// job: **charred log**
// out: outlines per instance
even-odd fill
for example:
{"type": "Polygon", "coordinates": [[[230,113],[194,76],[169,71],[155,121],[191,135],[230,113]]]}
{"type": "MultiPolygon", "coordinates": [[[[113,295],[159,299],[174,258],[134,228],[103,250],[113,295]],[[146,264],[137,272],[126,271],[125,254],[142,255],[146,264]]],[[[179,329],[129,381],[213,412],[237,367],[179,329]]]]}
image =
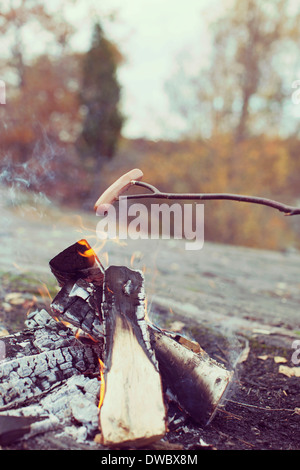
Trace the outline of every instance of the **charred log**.
{"type": "Polygon", "coordinates": [[[62,324],[54,321],[44,309],[36,314],[32,314],[27,321],[29,328],[14,335],[10,335],[1,339],[2,348],[5,352],[5,356],[0,362],[0,410],[5,410],[19,406],[31,400],[41,396],[68,378],[75,375],[98,372],[98,357],[102,353],[98,344],[83,344],[73,336],[72,329],[68,329],[62,324]],[[46,323],[43,325],[43,318],[46,323]]]}
{"type": "Polygon", "coordinates": [[[102,286],[104,274],[104,269],[94,250],[91,248],[87,241],[83,239],[77,242],[64,250],[52,259],[49,263],[51,270],[61,287],[65,285],[69,281],[75,282],[79,279],[84,279],[98,286],[102,286]]]}
{"type": "Polygon", "coordinates": [[[157,358],[164,385],[169,388],[178,401],[180,405],[194,420],[202,425],[206,425],[211,421],[218,406],[232,378],[232,373],[214,360],[199,346],[196,349],[194,342],[189,343],[186,339],[174,334],[164,332],[155,327],[151,327],[151,342],[157,358]]]}
{"type": "Polygon", "coordinates": [[[105,329],[101,311],[102,291],[102,287],[95,285],[91,282],[80,279],[76,282],[68,280],[61,290],[53,300],[51,304],[51,308],[50,312],[52,316],[67,324],[70,324],[82,330],[92,337],[96,341],[103,345],[104,341],[105,329]]]}

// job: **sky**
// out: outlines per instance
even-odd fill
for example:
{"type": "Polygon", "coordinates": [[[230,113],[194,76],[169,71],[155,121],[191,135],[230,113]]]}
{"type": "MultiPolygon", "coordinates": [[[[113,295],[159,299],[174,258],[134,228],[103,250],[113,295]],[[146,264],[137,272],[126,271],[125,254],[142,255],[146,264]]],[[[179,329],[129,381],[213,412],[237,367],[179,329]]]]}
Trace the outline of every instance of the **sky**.
{"type": "MultiPolygon", "coordinates": [[[[46,5],[55,15],[64,17],[74,25],[76,32],[71,40],[72,48],[81,51],[86,51],[90,45],[92,31],[95,21],[100,20],[108,38],[116,43],[125,59],[118,72],[119,81],[122,87],[122,110],[126,117],[123,133],[126,137],[133,138],[146,137],[152,139],[174,139],[186,130],[186,122],[171,109],[170,102],[166,89],[166,83],[174,77],[179,58],[184,58],[190,53],[196,57],[198,67],[204,66],[209,58],[211,45],[209,25],[225,13],[235,0],[64,0],[53,0],[46,5]]],[[[43,41],[37,41],[34,30],[28,37],[28,50],[33,53],[43,46],[43,41]]],[[[2,54],[10,49],[1,40],[2,54]]],[[[293,106],[294,112],[300,113],[300,106],[293,106]]],[[[295,0],[295,4],[299,6],[299,0],[295,0]]],[[[10,0],[18,3],[21,0],[10,0]]]]}
{"type": "MultiPolygon", "coordinates": [[[[91,0],[90,5],[92,14],[99,15],[99,19],[105,18],[103,25],[108,38],[116,42],[126,60],[119,70],[119,80],[122,87],[122,101],[123,111],[127,119],[123,131],[124,135],[131,138],[144,137],[153,139],[168,138],[174,138],[179,132],[184,130],[184,121],[170,110],[170,104],[165,87],[166,82],[171,79],[178,59],[178,54],[184,54],[197,44],[199,49],[199,56],[205,58],[209,52],[210,43],[209,39],[208,24],[224,7],[224,2],[216,0],[104,0],[100,2],[91,0]],[[115,12],[114,21],[108,21],[109,14],[115,12]]],[[[86,33],[88,21],[78,6],[71,12],[75,22],[82,24],[74,38],[75,47],[86,48],[86,41],[91,39],[86,33]]]]}

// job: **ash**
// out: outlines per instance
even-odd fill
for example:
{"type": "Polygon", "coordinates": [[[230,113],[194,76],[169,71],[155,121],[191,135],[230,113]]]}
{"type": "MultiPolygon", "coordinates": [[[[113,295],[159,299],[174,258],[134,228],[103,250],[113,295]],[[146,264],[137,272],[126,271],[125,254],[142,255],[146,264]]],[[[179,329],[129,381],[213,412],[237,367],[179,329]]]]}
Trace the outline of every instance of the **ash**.
{"type": "MultiPolygon", "coordinates": [[[[74,336],[74,331],[57,322],[51,318],[45,309],[31,314],[26,323],[26,330],[22,333],[2,338],[2,342],[7,344],[7,353],[13,349],[13,357],[5,357],[0,363],[0,387],[1,391],[0,416],[34,418],[27,431],[20,439],[27,440],[41,433],[53,432],[58,439],[71,438],[77,442],[82,442],[95,445],[93,438],[98,431],[98,405],[100,385],[98,360],[96,352],[90,344],[81,344],[74,336]],[[29,341],[21,339],[30,337],[29,341]]],[[[0,442],[4,433],[4,439],[7,444],[9,439],[5,434],[5,430],[0,430],[0,442]]]]}

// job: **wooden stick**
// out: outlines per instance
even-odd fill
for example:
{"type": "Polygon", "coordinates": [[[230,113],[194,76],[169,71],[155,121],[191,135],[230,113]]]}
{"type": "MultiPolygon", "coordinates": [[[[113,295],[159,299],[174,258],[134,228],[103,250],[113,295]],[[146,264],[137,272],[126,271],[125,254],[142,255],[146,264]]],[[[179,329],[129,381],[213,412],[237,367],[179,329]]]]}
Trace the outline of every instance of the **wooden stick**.
{"type": "Polygon", "coordinates": [[[149,189],[152,193],[126,195],[127,199],[141,199],[154,198],[174,200],[227,200],[251,203],[267,206],[278,210],[285,213],[287,216],[298,215],[300,214],[300,208],[293,206],[284,204],[270,199],[259,197],[243,195],[224,193],[169,193],[160,191],[152,185],[139,181],[134,181],[133,184],[149,189]]]}
{"type": "Polygon", "coordinates": [[[159,199],[178,200],[226,200],[264,205],[275,209],[284,213],[288,216],[296,215],[300,215],[300,208],[265,198],[253,196],[224,193],[174,193],[162,192],[152,185],[141,181],[143,174],[141,170],[135,169],[127,173],[121,177],[106,190],[99,198],[95,205],[95,210],[102,206],[104,209],[106,204],[111,204],[118,199],[121,195],[126,190],[132,185],[143,187],[151,191],[150,193],[135,194],[131,194],[124,196],[128,199],[148,199],[155,198],[159,199]]]}

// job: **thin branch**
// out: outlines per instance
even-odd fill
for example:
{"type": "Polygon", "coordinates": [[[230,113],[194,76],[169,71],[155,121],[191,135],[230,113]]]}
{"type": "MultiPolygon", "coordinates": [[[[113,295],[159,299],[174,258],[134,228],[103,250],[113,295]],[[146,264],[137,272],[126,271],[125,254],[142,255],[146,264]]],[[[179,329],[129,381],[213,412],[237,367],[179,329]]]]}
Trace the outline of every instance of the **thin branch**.
{"type": "Polygon", "coordinates": [[[286,216],[299,215],[300,213],[300,208],[298,207],[287,205],[270,199],[259,197],[225,193],[173,193],[161,192],[154,185],[140,181],[134,180],[130,182],[134,185],[149,189],[152,193],[132,194],[125,196],[121,196],[130,199],[148,199],[153,198],[173,200],[227,200],[251,203],[267,206],[276,209],[281,212],[284,212],[286,216]]]}
{"type": "Polygon", "coordinates": [[[297,408],[293,409],[279,408],[271,408],[259,406],[236,401],[231,399],[225,398],[224,400],[238,405],[246,407],[251,408],[259,409],[265,411],[280,411],[291,412],[297,414],[297,408]]]}

